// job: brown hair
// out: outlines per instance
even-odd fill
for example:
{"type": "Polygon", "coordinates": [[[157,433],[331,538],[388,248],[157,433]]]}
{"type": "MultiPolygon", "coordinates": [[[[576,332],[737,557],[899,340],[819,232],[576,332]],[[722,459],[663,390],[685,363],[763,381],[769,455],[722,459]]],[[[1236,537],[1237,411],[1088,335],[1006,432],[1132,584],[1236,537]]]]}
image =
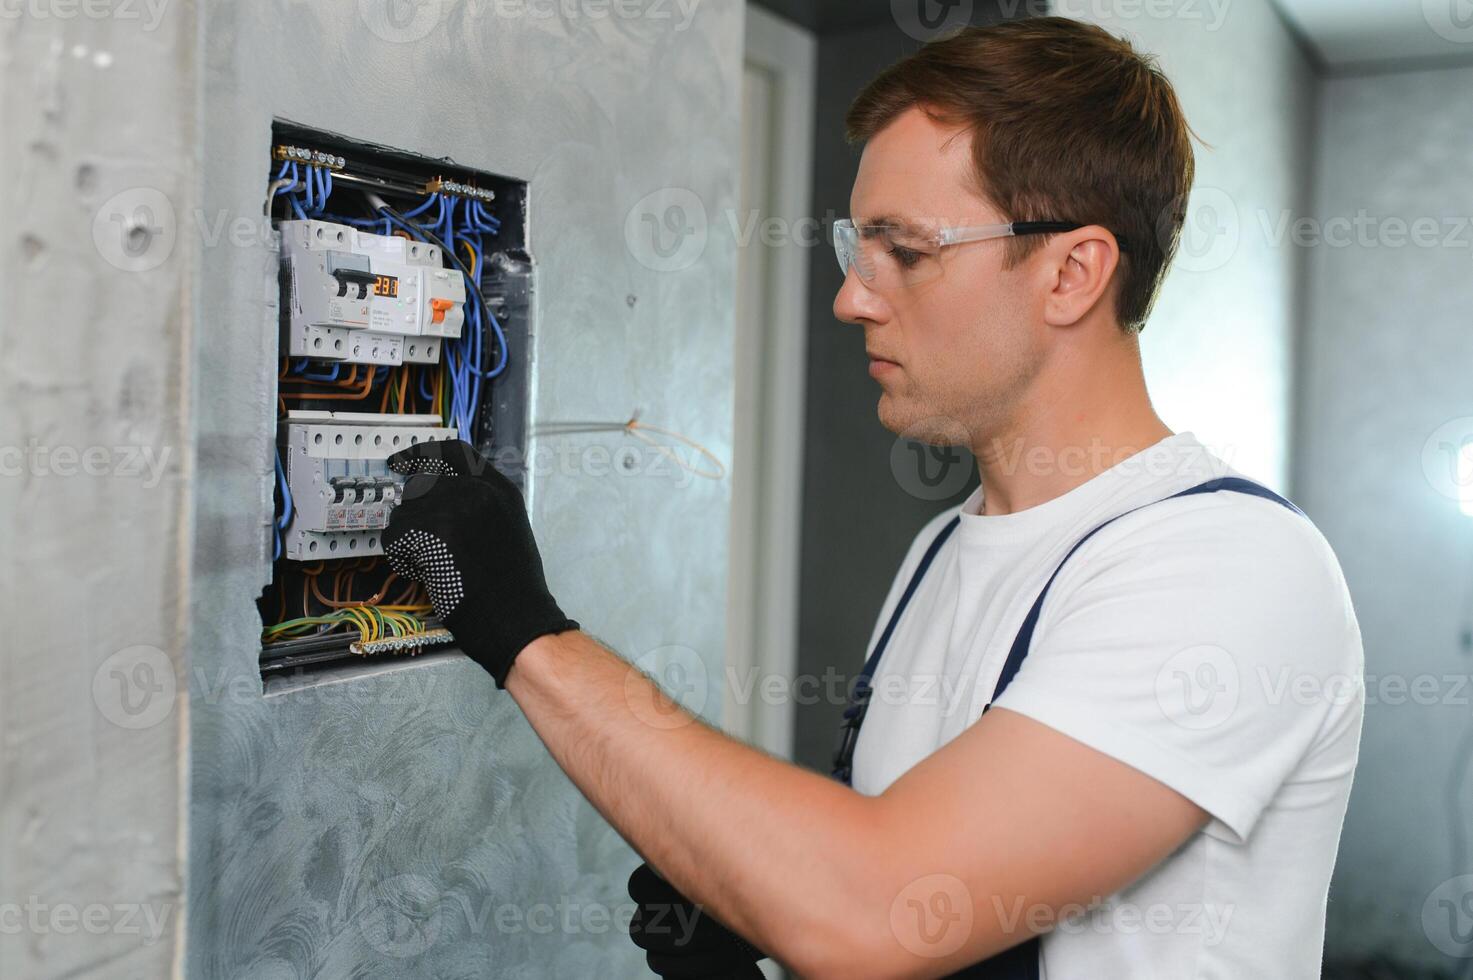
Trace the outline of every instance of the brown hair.
{"type": "MultiPolygon", "coordinates": [[[[1116,313],[1124,330],[1142,329],[1179,238],[1185,202],[1195,173],[1191,133],[1171,85],[1153,61],[1102,28],[1059,17],[1042,17],[964,30],[930,43],[878,75],[855,100],[845,121],[850,142],[866,141],[911,107],[919,107],[941,122],[965,124],[972,134],[976,175],[981,193],[1013,221],[1060,220],[1101,225],[1113,232],[1121,244],[1116,313]]],[[[1013,266],[1042,245],[1038,235],[1010,240],[1006,260],[1013,266]]]]}

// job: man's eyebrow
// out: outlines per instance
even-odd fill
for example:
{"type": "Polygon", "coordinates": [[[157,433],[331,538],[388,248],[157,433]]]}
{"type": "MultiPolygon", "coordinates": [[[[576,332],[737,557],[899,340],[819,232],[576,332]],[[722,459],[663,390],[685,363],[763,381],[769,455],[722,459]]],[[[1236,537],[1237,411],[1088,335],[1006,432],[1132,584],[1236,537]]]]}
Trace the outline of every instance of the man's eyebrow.
{"type": "Polygon", "coordinates": [[[884,214],[866,218],[855,223],[863,237],[870,238],[886,233],[897,232],[920,235],[929,233],[927,228],[911,221],[895,216],[884,214]]]}

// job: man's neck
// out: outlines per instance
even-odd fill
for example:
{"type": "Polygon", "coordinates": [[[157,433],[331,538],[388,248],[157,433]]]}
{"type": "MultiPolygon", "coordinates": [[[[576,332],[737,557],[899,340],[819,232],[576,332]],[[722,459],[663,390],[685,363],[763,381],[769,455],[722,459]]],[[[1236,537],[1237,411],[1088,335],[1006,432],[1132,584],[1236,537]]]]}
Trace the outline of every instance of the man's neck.
{"type": "Polygon", "coordinates": [[[1060,496],[1173,434],[1150,405],[1138,357],[1119,359],[1109,370],[1100,370],[1099,363],[1087,374],[1067,369],[1038,379],[1011,421],[980,440],[972,448],[979,465],[985,515],[1008,514],[1034,507],[1060,496]]]}

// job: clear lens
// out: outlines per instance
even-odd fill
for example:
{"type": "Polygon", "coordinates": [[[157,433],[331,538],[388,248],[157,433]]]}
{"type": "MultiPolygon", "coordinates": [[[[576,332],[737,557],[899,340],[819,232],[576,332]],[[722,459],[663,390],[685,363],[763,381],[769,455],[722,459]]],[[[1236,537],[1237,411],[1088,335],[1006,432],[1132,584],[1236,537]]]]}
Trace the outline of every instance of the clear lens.
{"type": "Polygon", "coordinates": [[[883,289],[907,288],[938,278],[943,270],[940,246],[935,237],[887,226],[875,225],[858,228],[848,218],[834,223],[834,243],[841,269],[846,276],[852,265],[869,287],[883,289]]]}

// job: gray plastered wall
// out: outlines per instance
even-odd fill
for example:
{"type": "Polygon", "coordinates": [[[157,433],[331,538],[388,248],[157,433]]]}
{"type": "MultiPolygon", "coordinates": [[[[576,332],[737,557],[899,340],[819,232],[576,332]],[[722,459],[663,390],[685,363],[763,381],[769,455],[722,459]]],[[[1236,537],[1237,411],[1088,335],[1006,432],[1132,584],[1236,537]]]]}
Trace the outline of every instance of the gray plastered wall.
{"type": "MultiPolygon", "coordinates": [[[[199,463],[193,663],[203,680],[193,694],[189,975],[196,977],[543,977],[644,974],[642,955],[624,935],[625,879],[637,859],[561,774],[509,698],[463,657],[436,657],[263,698],[255,674],[258,593],[266,565],[266,536],[257,509],[271,497],[267,450],[274,421],[270,247],[264,239],[203,249],[195,382],[199,463]]],[[[735,241],[719,217],[736,203],[741,3],[580,5],[450,2],[425,4],[408,20],[385,18],[383,3],[210,3],[204,25],[203,214],[260,215],[272,116],[530,181],[530,246],[538,262],[533,425],[640,418],[690,435],[730,459],[735,241]]],[[[729,489],[725,482],[685,478],[617,432],[535,438],[529,496],[551,586],[568,612],[624,655],[657,669],[673,660],[704,686],[686,693],[691,706],[718,711],[729,489]]]]}
{"type": "Polygon", "coordinates": [[[181,0],[108,12],[47,4],[7,4],[0,16],[0,184],[6,222],[0,241],[0,609],[7,626],[0,633],[0,977],[167,977],[175,961],[184,918],[183,801],[189,715],[181,689],[190,588],[189,320],[196,242],[178,233],[175,217],[195,207],[196,7],[181,0]]]}
{"type": "MultiPolygon", "coordinates": [[[[379,0],[166,1],[77,7],[38,3],[0,19],[0,164],[11,223],[3,239],[0,527],[0,602],[8,624],[0,650],[0,902],[18,908],[107,906],[110,929],[35,927],[0,931],[0,975],[35,977],[523,977],[645,974],[642,956],[624,935],[625,877],[638,859],[561,774],[507,696],[454,653],[318,678],[264,696],[256,668],[260,622],[255,603],[269,570],[276,333],[274,245],[262,215],[273,116],[531,181],[531,246],[539,264],[531,424],[641,420],[688,434],[730,461],[739,97],[743,6],[740,0],[669,0],[576,4],[433,0],[409,8],[379,0]]],[[[620,652],[680,686],[683,701],[712,718],[719,712],[730,486],[688,476],[657,451],[614,431],[534,437],[530,499],[550,581],[565,609],[620,652]]]]}

